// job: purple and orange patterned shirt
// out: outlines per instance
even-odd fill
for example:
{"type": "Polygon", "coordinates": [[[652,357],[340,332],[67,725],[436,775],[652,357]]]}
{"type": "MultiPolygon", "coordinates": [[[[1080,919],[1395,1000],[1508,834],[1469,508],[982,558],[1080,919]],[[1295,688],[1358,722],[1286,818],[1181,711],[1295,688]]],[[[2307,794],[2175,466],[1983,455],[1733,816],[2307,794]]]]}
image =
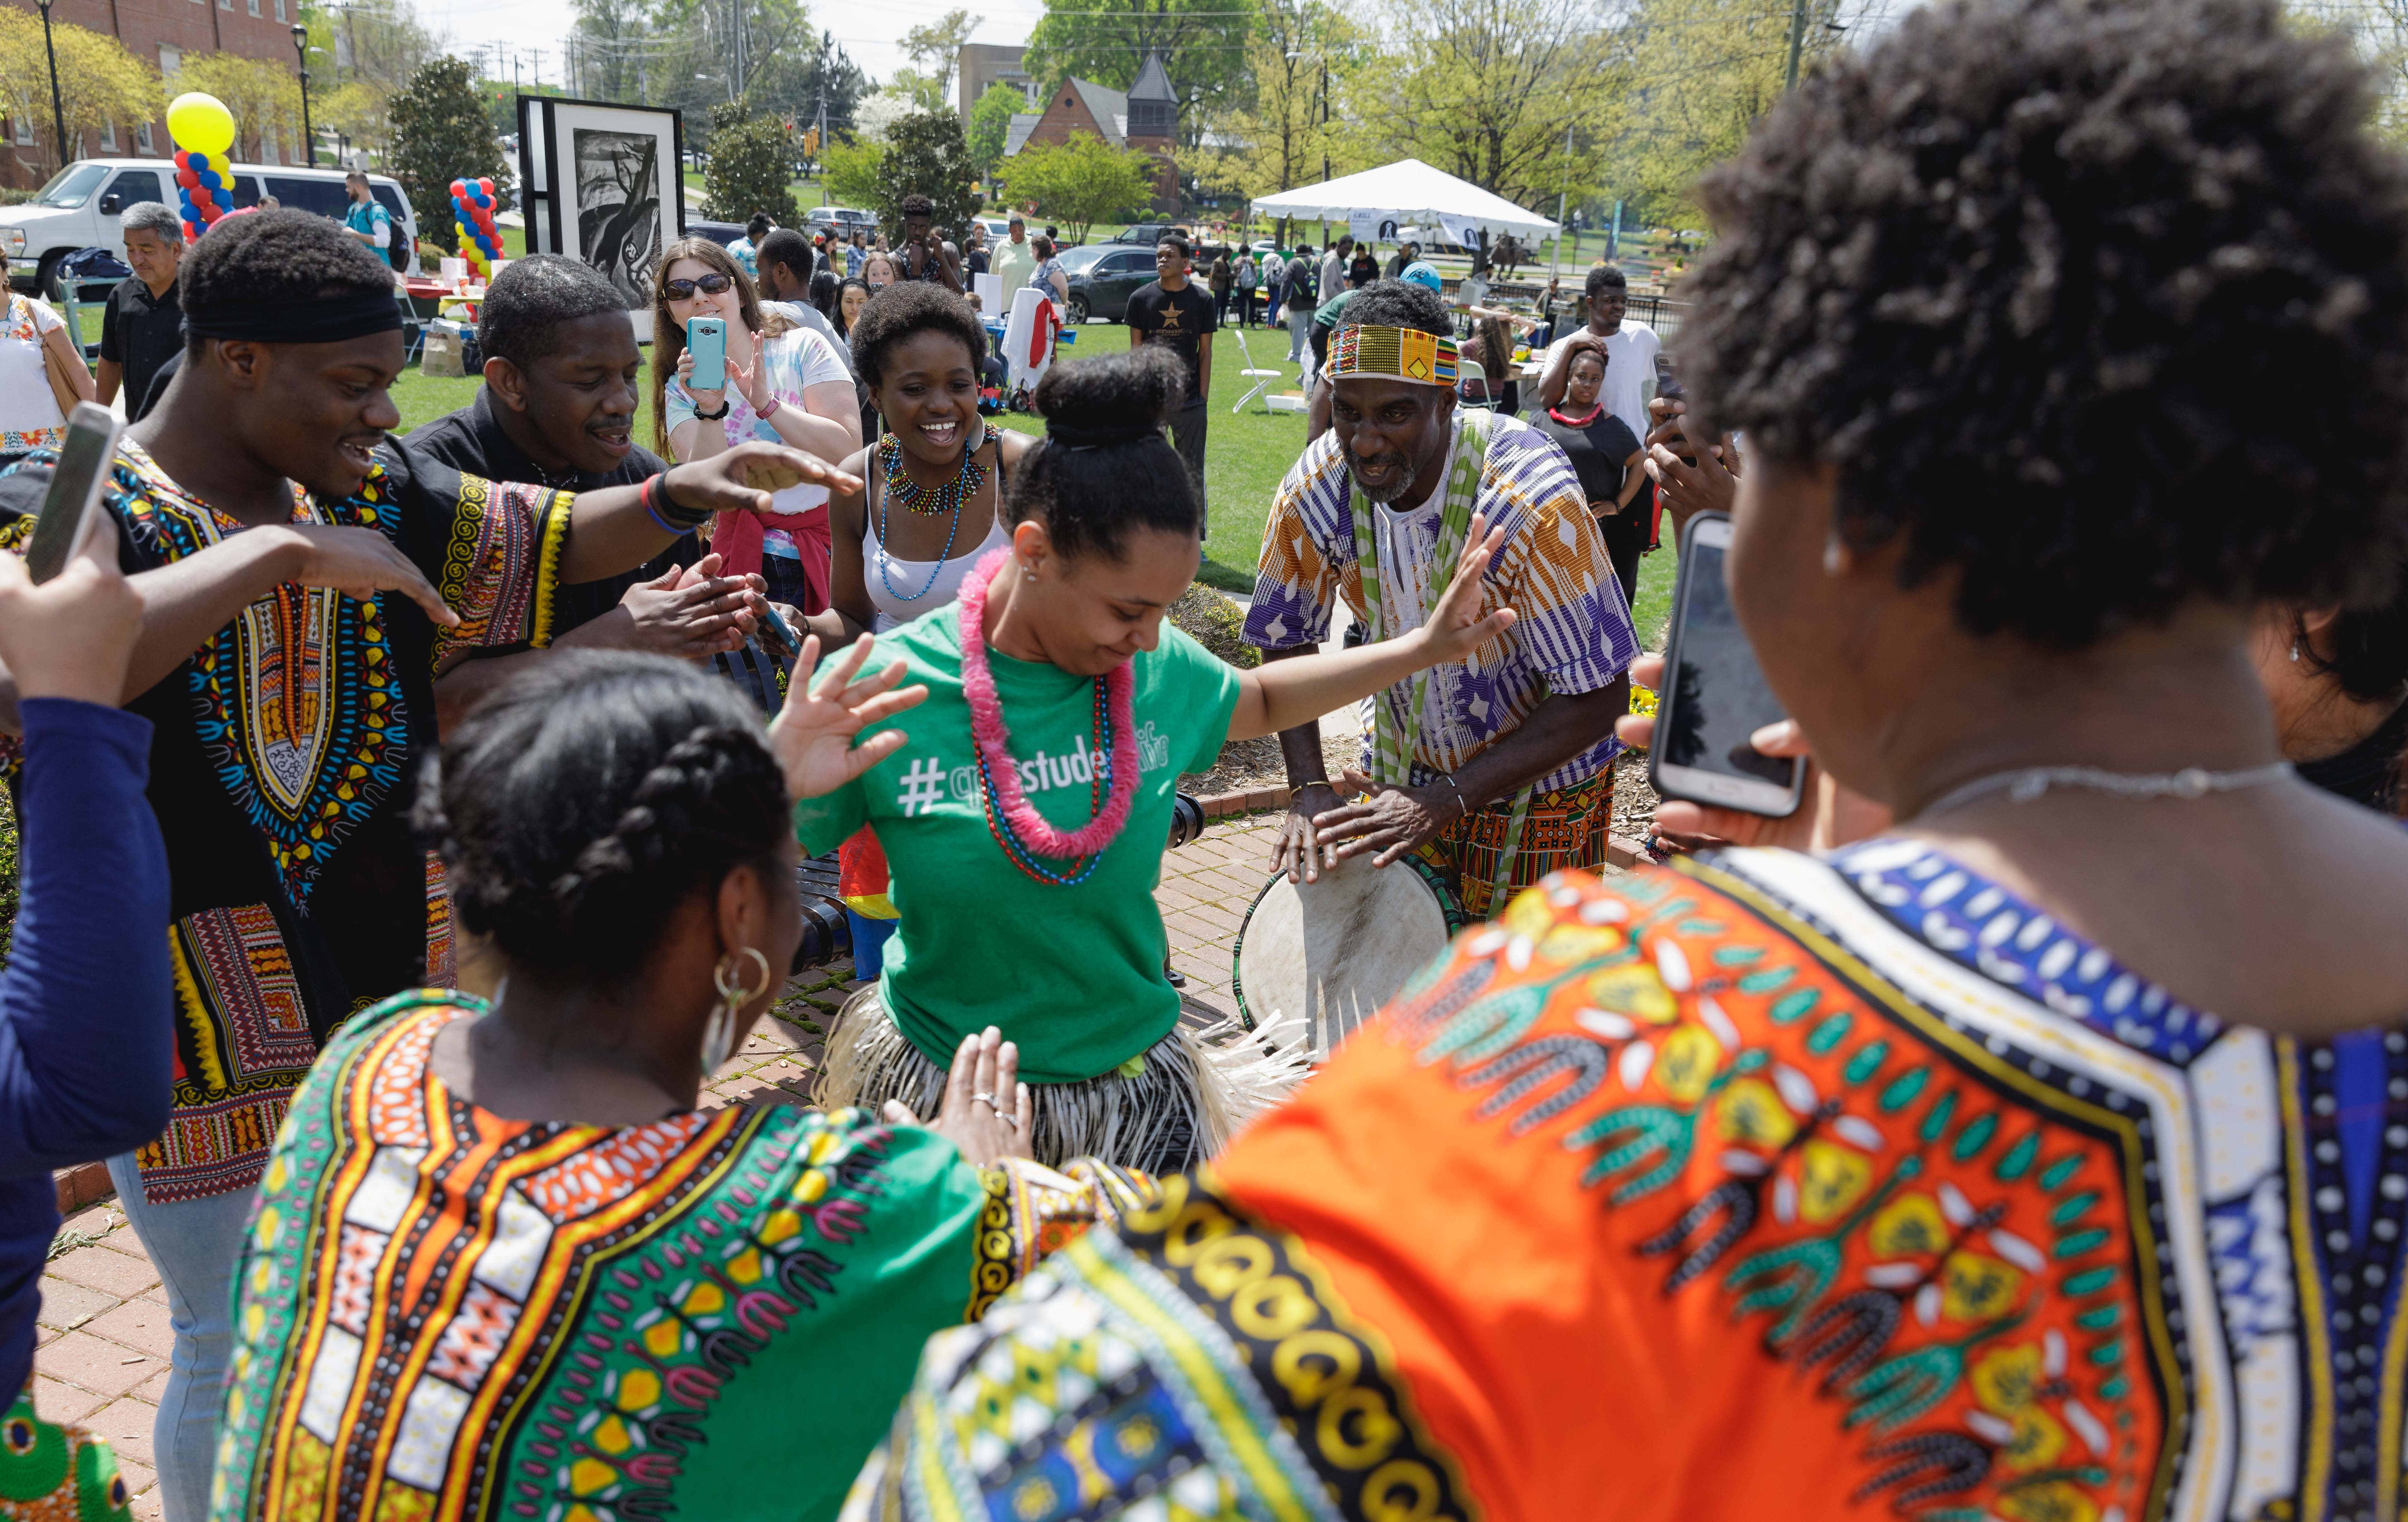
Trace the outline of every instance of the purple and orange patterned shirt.
{"type": "MultiPolygon", "coordinates": [[[[1518,726],[1550,694],[1597,692],[1619,679],[1640,651],[1629,610],[1575,474],[1560,449],[1537,429],[1501,415],[1494,421],[1474,507],[1508,538],[1484,576],[1484,608],[1512,607],[1520,619],[1505,636],[1463,664],[1433,669],[1412,746],[1416,766],[1449,774],[1518,726]]],[[[1267,532],[1244,639],[1260,649],[1283,650],[1326,640],[1340,597],[1363,620],[1366,610],[1350,515],[1353,488],[1334,431],[1311,443],[1281,484],[1267,532]]],[[[1440,491],[1410,512],[1372,508],[1383,625],[1373,635],[1393,638],[1426,621],[1452,571],[1432,567],[1440,528],[1440,491]]],[[[1609,732],[1536,784],[1541,794],[1575,784],[1602,771],[1621,747],[1609,732]]],[[[1377,699],[1400,713],[1411,701],[1409,682],[1390,688],[1377,699]]],[[[1463,447],[1463,412],[1457,410],[1453,449],[1463,447]]]]}

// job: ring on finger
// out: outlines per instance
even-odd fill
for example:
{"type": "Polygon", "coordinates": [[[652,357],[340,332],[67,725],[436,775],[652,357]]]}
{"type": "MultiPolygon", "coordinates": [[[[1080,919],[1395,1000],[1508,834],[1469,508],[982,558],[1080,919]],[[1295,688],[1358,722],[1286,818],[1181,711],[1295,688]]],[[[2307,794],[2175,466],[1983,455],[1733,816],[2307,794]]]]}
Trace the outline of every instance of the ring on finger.
{"type": "Polygon", "coordinates": [[[1007,1127],[1016,1131],[1019,1127],[1020,1124],[1018,1117],[1003,1113],[998,1109],[996,1113],[998,1121],[1007,1127]]]}
{"type": "Polygon", "coordinates": [[[972,1096],[974,1102],[984,1104],[1000,1114],[1000,1106],[995,1095],[985,1091],[978,1091],[972,1096]]]}

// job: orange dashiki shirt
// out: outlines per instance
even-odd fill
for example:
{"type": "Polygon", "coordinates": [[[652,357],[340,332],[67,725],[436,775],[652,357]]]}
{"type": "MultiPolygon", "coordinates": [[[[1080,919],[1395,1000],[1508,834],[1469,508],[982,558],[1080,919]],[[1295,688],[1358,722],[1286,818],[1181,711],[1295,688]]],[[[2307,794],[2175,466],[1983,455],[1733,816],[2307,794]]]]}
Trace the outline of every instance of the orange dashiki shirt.
{"type": "Polygon", "coordinates": [[[1143,1515],[1173,1518],[1918,1518],[1928,1522],[2157,1522],[2157,1518],[2369,1518],[2399,1515],[2408,1328],[2397,1306],[2408,1203],[2408,1128],[2381,1119],[2408,1094],[2408,1041],[2394,1031],[2315,1044],[2223,1025],[1934,849],[1886,839],[1825,859],[1743,851],[1600,882],[1564,873],[1518,897],[1498,924],[1469,931],[1288,1105],[1259,1121],[1217,1164],[1035,1271],[982,1323],[932,1340],[917,1386],[854,1494],[855,1515],[1048,1519],[1143,1515]]]}

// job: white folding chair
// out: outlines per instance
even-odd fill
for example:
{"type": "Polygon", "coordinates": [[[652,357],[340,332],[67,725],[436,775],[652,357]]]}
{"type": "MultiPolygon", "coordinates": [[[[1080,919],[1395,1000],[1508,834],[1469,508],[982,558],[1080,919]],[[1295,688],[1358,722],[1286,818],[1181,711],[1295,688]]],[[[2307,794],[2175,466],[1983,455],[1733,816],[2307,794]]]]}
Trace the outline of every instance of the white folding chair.
{"type": "Polygon", "coordinates": [[[1228,330],[1236,334],[1243,363],[1240,375],[1254,381],[1251,389],[1241,395],[1231,409],[1233,415],[1242,410],[1247,403],[1266,392],[1273,380],[1284,379],[1284,370],[1276,367],[1268,369],[1255,367],[1247,344],[1244,327],[1240,326],[1228,330]]]}
{"type": "Polygon", "coordinates": [[[1489,392],[1484,366],[1477,360],[1458,358],[1458,392],[1464,380],[1476,380],[1480,381],[1481,400],[1464,399],[1461,405],[1493,410],[1497,404],[1489,392]]]}

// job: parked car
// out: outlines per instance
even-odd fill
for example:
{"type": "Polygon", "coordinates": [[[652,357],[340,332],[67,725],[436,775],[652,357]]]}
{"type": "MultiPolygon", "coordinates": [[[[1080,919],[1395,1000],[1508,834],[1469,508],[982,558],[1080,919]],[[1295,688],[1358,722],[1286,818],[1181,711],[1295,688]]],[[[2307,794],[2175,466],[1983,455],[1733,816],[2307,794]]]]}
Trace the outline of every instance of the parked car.
{"type": "Polygon", "coordinates": [[[812,208],[806,216],[806,231],[838,230],[847,238],[856,227],[867,233],[875,234],[879,227],[878,220],[873,213],[848,208],[823,207],[812,208]]]}
{"type": "MultiPolygon", "coordinates": [[[[0,250],[7,257],[10,283],[20,289],[47,293],[57,260],[74,250],[94,246],[116,248],[122,237],[116,219],[126,207],[145,200],[178,206],[172,161],[155,158],[102,158],[72,161],[52,177],[29,203],[0,208],[0,250]]],[[[233,199],[236,208],[256,206],[264,194],[276,196],[280,205],[341,220],[349,207],[344,170],[235,164],[233,199]]],[[[396,181],[387,176],[370,175],[370,191],[405,232],[409,251],[407,270],[415,273],[417,224],[408,198],[396,181]]]]}
{"type": "Polygon", "coordinates": [[[1171,223],[1140,223],[1130,225],[1120,234],[1099,241],[1109,245],[1136,245],[1150,251],[1163,234],[1175,232],[1185,235],[1189,232],[1185,227],[1171,223]]]}
{"type": "Polygon", "coordinates": [[[746,227],[743,223],[706,220],[689,217],[685,223],[685,236],[706,237],[724,247],[746,236],[746,227]]]}
{"type": "Polygon", "coordinates": [[[1142,247],[1125,246],[1114,240],[1069,250],[1061,254],[1068,284],[1068,320],[1074,325],[1095,319],[1114,322],[1125,321],[1129,295],[1157,277],[1151,242],[1142,247]]]}

